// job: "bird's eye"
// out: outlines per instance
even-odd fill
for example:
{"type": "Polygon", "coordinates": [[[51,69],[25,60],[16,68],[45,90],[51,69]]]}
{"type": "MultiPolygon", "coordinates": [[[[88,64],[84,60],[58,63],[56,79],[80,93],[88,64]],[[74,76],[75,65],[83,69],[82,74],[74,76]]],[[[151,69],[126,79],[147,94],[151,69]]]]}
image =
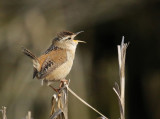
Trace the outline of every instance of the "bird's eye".
{"type": "Polygon", "coordinates": [[[71,37],[69,37],[68,40],[71,40],[71,37]]]}

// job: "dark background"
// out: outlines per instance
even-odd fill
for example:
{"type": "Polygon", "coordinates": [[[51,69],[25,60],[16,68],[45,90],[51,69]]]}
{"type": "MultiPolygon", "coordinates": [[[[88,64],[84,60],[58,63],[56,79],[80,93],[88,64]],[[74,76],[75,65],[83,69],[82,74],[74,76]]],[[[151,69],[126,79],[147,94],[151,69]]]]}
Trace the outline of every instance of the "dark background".
{"type": "MultiPolygon", "coordinates": [[[[125,42],[131,42],[127,50],[126,63],[126,118],[131,119],[160,119],[160,1],[138,0],[44,0],[34,0],[30,1],[26,0],[0,0],[0,106],[7,106],[7,115],[9,119],[20,119],[24,118],[28,110],[32,110],[32,114],[35,119],[41,119],[48,118],[51,106],[50,104],[50,100],[54,92],[49,87],[40,85],[40,81],[36,80],[32,80],[32,61],[21,53],[21,47],[23,46],[31,50],[38,56],[46,50],[50,44],[52,39],[58,32],[66,30],[74,32],[84,30],[85,32],[77,37],[78,39],[86,41],[88,44],[79,44],[77,49],[75,62],[71,72],[67,79],[71,79],[70,87],[79,95],[105,115],[111,119],[115,119],[119,118],[119,110],[117,98],[112,89],[115,82],[119,82],[117,50],[117,45],[121,43],[122,36],[125,36],[125,42]]],[[[95,119],[100,116],[85,106],[74,97],[69,94],[69,119],[95,119]]]]}

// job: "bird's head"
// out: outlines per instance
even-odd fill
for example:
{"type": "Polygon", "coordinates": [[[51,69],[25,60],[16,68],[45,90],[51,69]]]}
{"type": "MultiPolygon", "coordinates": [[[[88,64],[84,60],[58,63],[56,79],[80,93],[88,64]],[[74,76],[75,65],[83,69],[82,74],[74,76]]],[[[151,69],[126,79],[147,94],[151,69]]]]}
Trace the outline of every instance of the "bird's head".
{"type": "Polygon", "coordinates": [[[74,33],[67,31],[62,32],[58,33],[56,38],[54,38],[52,42],[54,46],[56,46],[64,49],[75,50],[78,43],[81,42],[86,43],[84,41],[78,40],[73,39],[79,34],[83,32],[84,31],[76,32],[78,33],[74,33]]]}

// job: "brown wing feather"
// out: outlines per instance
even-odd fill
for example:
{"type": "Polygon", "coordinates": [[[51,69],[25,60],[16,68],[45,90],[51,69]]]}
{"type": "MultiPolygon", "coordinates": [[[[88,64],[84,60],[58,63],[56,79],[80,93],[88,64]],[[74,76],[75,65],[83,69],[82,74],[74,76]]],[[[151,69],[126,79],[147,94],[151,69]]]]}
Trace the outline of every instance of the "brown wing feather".
{"type": "Polygon", "coordinates": [[[66,50],[60,49],[56,49],[58,50],[54,50],[50,52],[46,55],[45,54],[45,58],[41,57],[43,59],[39,61],[43,61],[41,66],[42,66],[38,76],[40,78],[44,78],[46,76],[58,67],[60,66],[67,61],[67,55],[66,50]]]}

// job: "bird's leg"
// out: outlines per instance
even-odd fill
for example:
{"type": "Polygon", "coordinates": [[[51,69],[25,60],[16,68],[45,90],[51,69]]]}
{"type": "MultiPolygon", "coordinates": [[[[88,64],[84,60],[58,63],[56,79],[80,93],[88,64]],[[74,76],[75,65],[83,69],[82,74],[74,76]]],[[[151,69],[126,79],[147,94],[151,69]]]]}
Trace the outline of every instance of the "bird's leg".
{"type": "Polygon", "coordinates": [[[59,88],[62,88],[64,86],[64,82],[68,83],[68,80],[64,79],[62,79],[60,83],[59,88]]]}
{"type": "Polygon", "coordinates": [[[55,92],[59,93],[60,89],[61,88],[57,89],[55,88],[50,85],[48,86],[51,87],[55,92]]]}
{"type": "Polygon", "coordinates": [[[53,87],[54,86],[49,85],[49,87],[51,87],[55,92],[60,93],[61,88],[64,86],[64,82],[68,83],[68,80],[64,79],[60,81],[60,84],[58,89],[53,87]]]}

